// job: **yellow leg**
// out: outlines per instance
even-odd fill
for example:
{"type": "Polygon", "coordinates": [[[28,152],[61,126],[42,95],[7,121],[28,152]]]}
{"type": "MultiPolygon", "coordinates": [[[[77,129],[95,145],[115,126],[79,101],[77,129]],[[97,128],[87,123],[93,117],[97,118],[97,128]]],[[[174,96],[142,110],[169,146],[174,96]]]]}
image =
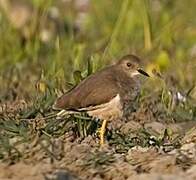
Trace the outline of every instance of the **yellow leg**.
{"type": "Polygon", "coordinates": [[[103,121],[100,131],[100,145],[103,145],[104,143],[104,136],[107,122],[108,121],[104,120],[103,121]]]}

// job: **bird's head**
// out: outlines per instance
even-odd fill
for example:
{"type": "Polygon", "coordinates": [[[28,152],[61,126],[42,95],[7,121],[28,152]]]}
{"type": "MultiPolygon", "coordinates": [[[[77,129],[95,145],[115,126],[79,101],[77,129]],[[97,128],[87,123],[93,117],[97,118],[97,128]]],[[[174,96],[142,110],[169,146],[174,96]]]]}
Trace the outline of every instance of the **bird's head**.
{"type": "Polygon", "coordinates": [[[122,70],[130,77],[134,77],[138,75],[142,75],[141,74],[146,76],[149,77],[149,75],[144,71],[140,68],[139,63],[140,65],[140,60],[137,56],[133,55],[127,55],[123,57],[122,57],[117,64],[118,67],[122,70]]]}

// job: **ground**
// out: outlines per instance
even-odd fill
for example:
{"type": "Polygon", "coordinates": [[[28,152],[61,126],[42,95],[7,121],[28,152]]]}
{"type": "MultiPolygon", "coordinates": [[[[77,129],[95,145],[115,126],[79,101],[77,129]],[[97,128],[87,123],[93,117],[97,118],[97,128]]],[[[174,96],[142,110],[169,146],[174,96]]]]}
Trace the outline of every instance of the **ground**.
{"type": "Polygon", "coordinates": [[[196,179],[196,27],[195,14],[196,0],[187,1],[181,0],[115,0],[111,1],[101,0],[28,0],[0,0],[0,180],[16,180],[27,179],[31,180],[98,179],[139,179],[167,180],[196,179]],[[99,147],[99,129],[102,121],[93,120],[84,113],[67,116],[61,119],[56,119],[57,112],[51,108],[56,98],[75,86],[84,78],[106,66],[115,62],[121,57],[128,54],[137,55],[141,60],[141,66],[151,77],[141,79],[141,92],[136,101],[132,102],[124,118],[115,120],[108,124],[105,137],[106,143],[104,147],[99,147]]]}
{"type": "MultiPolygon", "coordinates": [[[[78,132],[74,130],[75,124],[70,122],[70,116],[68,123],[66,118],[63,120],[58,120],[50,124],[55,118],[51,115],[44,118],[39,116],[34,119],[20,119],[21,122],[17,122],[13,123],[9,118],[5,119],[5,109],[0,112],[5,121],[0,123],[2,127],[4,125],[3,139],[1,136],[1,140],[7,140],[5,136],[9,137],[9,143],[4,145],[1,149],[3,159],[0,165],[0,179],[4,180],[9,179],[19,180],[20,179],[33,179],[38,180],[45,179],[49,180],[74,179],[154,179],[156,180],[161,179],[167,180],[174,179],[196,179],[196,121],[181,122],[177,123],[173,122],[159,122],[155,120],[156,116],[148,106],[144,109],[142,105],[134,112],[132,112],[128,119],[124,119],[110,123],[108,127],[106,145],[100,148],[99,139],[96,131],[85,136],[77,135],[78,132]],[[56,128],[68,128],[65,132],[60,129],[60,135],[56,128]],[[50,134],[53,128],[55,134],[50,134]]],[[[28,107],[23,100],[18,102],[7,104],[7,109],[6,113],[11,117],[14,113],[18,113],[28,107]],[[21,109],[19,111],[10,107],[13,106],[21,109]]],[[[162,117],[159,111],[158,116],[162,117]]]]}

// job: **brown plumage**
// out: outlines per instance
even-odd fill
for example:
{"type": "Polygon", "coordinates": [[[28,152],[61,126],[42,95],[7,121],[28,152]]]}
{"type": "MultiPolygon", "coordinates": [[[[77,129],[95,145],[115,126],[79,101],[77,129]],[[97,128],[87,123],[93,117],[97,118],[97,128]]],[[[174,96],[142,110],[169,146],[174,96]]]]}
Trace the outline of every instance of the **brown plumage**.
{"type": "MultiPolygon", "coordinates": [[[[136,93],[132,92],[134,91],[138,91],[139,89],[139,84],[137,80],[138,79],[130,78],[124,70],[120,65],[126,60],[131,60],[131,63],[139,63],[139,59],[135,56],[131,55],[127,55],[120,59],[120,60],[117,64],[107,67],[96,73],[91,75],[84,80],[77,86],[73,89],[57,99],[54,106],[55,109],[68,109],[77,110],[81,108],[85,108],[90,106],[94,106],[106,103],[116,96],[117,94],[121,94],[121,98],[125,93],[129,93],[131,90],[134,97],[136,93]]],[[[130,97],[128,98],[134,98],[132,97],[128,96],[130,97]]]]}
{"type": "Polygon", "coordinates": [[[130,106],[132,101],[134,101],[138,94],[140,89],[140,83],[138,80],[138,74],[149,75],[139,68],[140,59],[133,55],[126,55],[119,60],[116,64],[109,66],[91,75],[84,80],[80,83],[74,88],[66,93],[62,96],[57,99],[54,105],[54,109],[83,111],[85,110],[90,116],[101,119],[106,121],[111,120],[118,118],[121,118],[125,110],[130,106]]]}
{"type": "Polygon", "coordinates": [[[98,72],[99,75],[96,73],[88,77],[72,90],[68,92],[64,95],[57,99],[55,107],[59,108],[64,109],[75,109],[98,105],[104,103],[108,101],[118,93],[117,88],[115,85],[115,79],[112,75],[114,72],[113,68],[110,67],[98,72]]]}

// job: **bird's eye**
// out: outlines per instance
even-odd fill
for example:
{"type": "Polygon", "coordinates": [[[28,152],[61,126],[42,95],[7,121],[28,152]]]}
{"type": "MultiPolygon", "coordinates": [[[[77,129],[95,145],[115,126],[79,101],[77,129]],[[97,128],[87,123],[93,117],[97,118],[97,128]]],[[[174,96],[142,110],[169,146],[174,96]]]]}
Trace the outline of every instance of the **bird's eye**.
{"type": "Polygon", "coordinates": [[[127,63],[127,67],[131,67],[133,65],[131,63],[127,63]]]}

